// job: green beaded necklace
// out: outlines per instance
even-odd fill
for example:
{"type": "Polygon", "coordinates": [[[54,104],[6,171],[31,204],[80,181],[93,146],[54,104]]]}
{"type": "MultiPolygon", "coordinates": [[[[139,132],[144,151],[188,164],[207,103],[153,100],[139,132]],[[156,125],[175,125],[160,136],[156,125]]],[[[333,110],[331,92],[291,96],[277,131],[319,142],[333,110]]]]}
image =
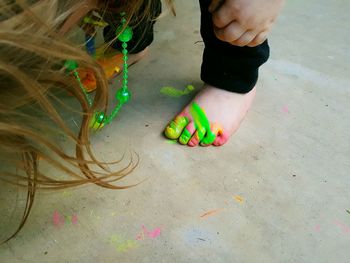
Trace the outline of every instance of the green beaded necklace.
{"type": "MultiPolygon", "coordinates": [[[[122,42],[123,66],[122,86],[116,93],[115,97],[118,102],[109,116],[107,116],[102,112],[96,112],[90,124],[90,128],[97,130],[101,128],[106,124],[109,124],[116,116],[122,106],[130,100],[131,96],[130,90],[128,88],[128,63],[127,65],[128,57],[127,43],[131,40],[133,36],[133,32],[130,26],[126,26],[125,13],[122,13],[121,25],[116,29],[116,35],[118,36],[118,40],[122,42]]],[[[67,60],[64,65],[68,72],[72,72],[84,94],[91,108],[93,102],[90,96],[83,85],[77,71],[78,65],[77,61],[71,60],[67,60]]]]}

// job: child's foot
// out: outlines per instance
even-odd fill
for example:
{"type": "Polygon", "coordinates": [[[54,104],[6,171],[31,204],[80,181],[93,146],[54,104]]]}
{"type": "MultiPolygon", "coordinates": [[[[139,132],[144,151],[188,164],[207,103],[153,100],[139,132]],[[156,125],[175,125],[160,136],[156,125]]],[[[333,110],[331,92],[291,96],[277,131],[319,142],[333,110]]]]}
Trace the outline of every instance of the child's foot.
{"type": "MultiPolygon", "coordinates": [[[[97,58],[97,61],[102,67],[108,80],[109,80],[115,77],[122,71],[123,63],[123,55],[117,51],[114,50],[105,52],[102,56],[97,58]]],[[[94,75],[92,71],[87,69],[78,69],[79,75],[85,88],[88,92],[93,92],[96,88],[96,80],[94,75]]],[[[140,60],[146,55],[148,48],[147,48],[142,51],[136,54],[128,54],[128,67],[134,64],[140,60]]]]}
{"type": "Polygon", "coordinates": [[[207,117],[211,124],[211,131],[216,135],[216,139],[213,141],[209,141],[205,135],[205,131],[197,131],[192,117],[190,113],[190,105],[186,106],[184,110],[169,124],[165,130],[165,135],[170,139],[176,139],[182,144],[186,144],[193,147],[198,145],[207,146],[211,144],[216,146],[220,146],[226,143],[230,137],[239,127],[246,114],[250,108],[256,93],[256,88],[245,94],[240,94],[226,91],[207,85],[204,88],[193,100],[205,111],[207,117]]]}

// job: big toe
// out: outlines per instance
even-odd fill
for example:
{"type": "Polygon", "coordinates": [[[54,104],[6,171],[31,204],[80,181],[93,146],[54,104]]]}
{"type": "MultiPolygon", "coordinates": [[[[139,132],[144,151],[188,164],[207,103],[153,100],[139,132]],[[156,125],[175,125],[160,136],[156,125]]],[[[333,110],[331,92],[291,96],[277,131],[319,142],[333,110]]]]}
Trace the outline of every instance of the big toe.
{"type": "Polygon", "coordinates": [[[180,115],[179,115],[172,121],[170,123],[166,128],[164,132],[166,137],[173,140],[178,139],[189,122],[188,118],[184,116],[180,115]]]}

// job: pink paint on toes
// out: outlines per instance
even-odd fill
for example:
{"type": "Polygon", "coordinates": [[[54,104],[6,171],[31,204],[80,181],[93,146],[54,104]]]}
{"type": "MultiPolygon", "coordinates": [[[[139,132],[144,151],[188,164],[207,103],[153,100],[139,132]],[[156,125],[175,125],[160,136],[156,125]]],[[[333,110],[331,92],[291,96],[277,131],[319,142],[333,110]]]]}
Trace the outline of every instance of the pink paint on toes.
{"type": "Polygon", "coordinates": [[[221,146],[225,144],[228,140],[229,138],[228,134],[224,132],[224,133],[221,134],[217,136],[217,137],[213,143],[214,146],[221,146]]]}
{"type": "Polygon", "coordinates": [[[198,146],[199,145],[199,141],[196,137],[196,135],[194,135],[188,143],[188,146],[193,147],[198,146]]]}
{"type": "Polygon", "coordinates": [[[189,132],[192,136],[195,132],[196,131],[194,122],[190,122],[186,127],[186,128],[189,132]]]}

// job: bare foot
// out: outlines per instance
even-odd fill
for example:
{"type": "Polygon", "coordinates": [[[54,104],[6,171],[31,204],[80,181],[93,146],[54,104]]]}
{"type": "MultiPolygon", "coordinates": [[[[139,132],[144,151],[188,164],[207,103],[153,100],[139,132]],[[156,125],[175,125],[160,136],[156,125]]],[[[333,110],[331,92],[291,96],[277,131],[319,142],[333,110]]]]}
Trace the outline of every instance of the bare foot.
{"type": "MultiPolygon", "coordinates": [[[[123,56],[120,52],[113,49],[108,49],[101,55],[101,51],[97,50],[97,61],[102,67],[108,80],[115,78],[121,72],[123,68],[123,56]]],[[[96,88],[96,80],[94,75],[92,71],[88,69],[78,69],[79,75],[85,88],[86,88],[87,92],[93,92],[96,88]]],[[[136,54],[128,54],[128,67],[134,64],[143,58],[148,52],[148,47],[142,51],[136,54]]]]}
{"type": "Polygon", "coordinates": [[[252,89],[249,93],[241,94],[230,92],[207,85],[204,88],[193,100],[205,111],[207,117],[211,124],[211,131],[216,135],[216,139],[212,142],[208,143],[205,136],[205,131],[197,131],[192,117],[190,113],[190,105],[186,106],[182,112],[178,115],[175,118],[165,129],[165,136],[171,139],[177,139],[179,143],[193,147],[198,145],[207,146],[211,144],[216,146],[220,146],[226,143],[232,134],[236,132],[251,106],[256,92],[256,88],[252,89]]]}

